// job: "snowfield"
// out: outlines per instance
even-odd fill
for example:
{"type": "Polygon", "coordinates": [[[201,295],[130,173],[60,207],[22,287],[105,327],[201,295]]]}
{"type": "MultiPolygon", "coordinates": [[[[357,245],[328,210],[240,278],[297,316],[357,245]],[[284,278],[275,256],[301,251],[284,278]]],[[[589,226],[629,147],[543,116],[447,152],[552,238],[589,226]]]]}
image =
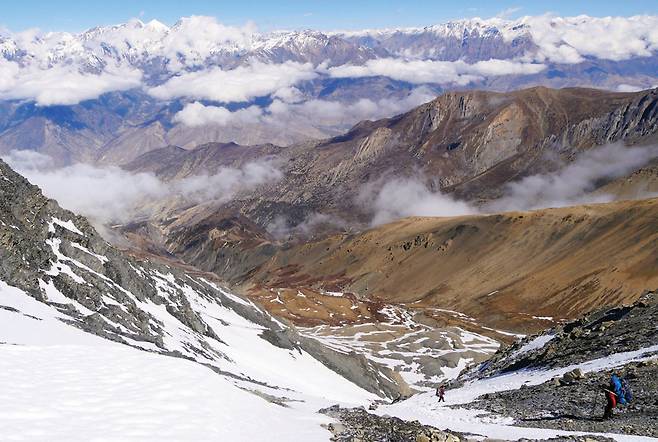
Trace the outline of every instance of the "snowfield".
{"type": "Polygon", "coordinates": [[[118,441],[143,440],[178,440],[327,441],[330,434],[321,424],[331,422],[330,418],[317,413],[317,409],[339,402],[349,406],[363,405],[375,397],[355,386],[307,355],[289,356],[288,351],[271,346],[243,324],[234,324],[232,336],[225,336],[232,346],[231,358],[249,374],[259,373],[270,386],[261,388],[259,394],[284,396],[292,400],[285,406],[277,405],[252,392],[254,384],[223,376],[195,362],[142,351],[86,333],[61,321],[67,316],[0,281],[0,354],[0,440],[118,441]]]}
{"type": "MultiPolygon", "coordinates": [[[[318,340],[328,347],[346,354],[353,352],[359,353],[376,363],[399,373],[406,383],[419,391],[435,390],[433,385],[456,378],[462,370],[475,361],[479,362],[487,358],[497,350],[500,344],[491,338],[454,326],[437,329],[417,321],[412,312],[398,306],[389,305],[379,311],[388,317],[388,321],[337,326],[325,325],[299,329],[307,336],[318,340]]],[[[464,315],[458,312],[450,312],[459,315],[464,315]]]]}

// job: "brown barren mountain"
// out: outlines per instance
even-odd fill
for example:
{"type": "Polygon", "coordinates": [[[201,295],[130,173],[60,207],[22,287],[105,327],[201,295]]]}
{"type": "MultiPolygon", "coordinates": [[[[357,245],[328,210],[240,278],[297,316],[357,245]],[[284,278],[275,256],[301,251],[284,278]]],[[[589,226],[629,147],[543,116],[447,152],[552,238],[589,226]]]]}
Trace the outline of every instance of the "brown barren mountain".
{"type": "Polygon", "coordinates": [[[272,312],[297,322],[332,321],[331,317],[355,321],[371,319],[363,310],[368,310],[370,303],[403,304],[415,308],[436,307],[462,312],[490,326],[518,330],[533,330],[547,325],[542,316],[558,319],[573,318],[599,306],[633,302],[647,289],[658,287],[658,198],[648,200],[630,201],[523,212],[443,218],[408,218],[354,235],[339,235],[281,250],[257,270],[247,272],[242,283],[244,290],[272,312]],[[320,301],[324,314],[302,310],[315,301],[320,301]],[[326,292],[342,292],[344,296],[328,296],[326,292]],[[299,290],[307,299],[300,303],[299,290]]]}
{"type": "Polygon", "coordinates": [[[473,91],[447,93],[409,112],[389,119],[362,122],[344,135],[319,142],[304,143],[282,148],[270,145],[248,146],[212,143],[191,150],[169,147],[149,152],[124,166],[128,170],[153,172],[166,180],[215,171],[224,166],[238,166],[256,159],[275,155],[284,174],[284,180],[243,196],[232,206],[264,227],[278,216],[286,216],[291,225],[297,225],[316,212],[328,213],[363,221],[367,216],[355,198],[366,184],[387,177],[422,176],[430,187],[468,200],[489,199],[500,196],[504,184],[530,174],[556,169],[573,159],[576,154],[598,145],[621,141],[627,144],[646,144],[658,142],[658,90],[624,93],[579,88],[557,89],[537,87],[508,93],[473,91]]]}
{"type": "MultiPolygon", "coordinates": [[[[568,319],[598,306],[635,300],[642,290],[658,284],[656,200],[453,218],[412,218],[350,235],[340,223],[315,231],[311,236],[282,242],[267,231],[272,222],[281,216],[289,228],[301,225],[315,215],[337,217],[357,231],[367,227],[373,212],[358,199],[364,188],[393,177],[421,176],[429,187],[476,203],[500,197],[506,184],[525,176],[559,169],[582,152],[612,142],[643,146],[658,142],[658,89],[628,94],[576,88],[556,90],[539,87],[508,93],[472,91],[449,93],[398,117],[360,123],[345,135],[322,141],[284,147],[269,145],[206,144],[190,151],[171,146],[146,153],[125,166],[128,170],[153,172],[167,181],[274,157],[284,176],[282,180],[239,193],[229,204],[168,208],[166,213],[141,223],[123,227],[123,231],[132,241],[169,254],[238,285],[272,312],[302,324],[354,322],[376,320],[383,305],[399,303],[414,307],[453,309],[495,326],[525,330],[547,325],[533,315],[568,319]]],[[[624,177],[598,184],[599,191],[626,197],[638,197],[655,189],[655,162],[624,177]]]]}

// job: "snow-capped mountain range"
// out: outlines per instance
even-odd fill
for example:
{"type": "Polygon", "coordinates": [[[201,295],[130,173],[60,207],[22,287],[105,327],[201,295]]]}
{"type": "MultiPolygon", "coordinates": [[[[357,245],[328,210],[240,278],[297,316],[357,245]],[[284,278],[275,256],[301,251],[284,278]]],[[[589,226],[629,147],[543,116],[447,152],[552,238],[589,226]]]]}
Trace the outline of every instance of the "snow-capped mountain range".
{"type": "MultiPolygon", "coordinates": [[[[155,20],[145,23],[136,19],[123,24],[94,28],[78,34],[63,32],[40,33],[31,31],[5,35],[0,40],[4,77],[12,66],[21,69],[32,67],[44,70],[58,68],[74,68],[83,73],[131,74],[149,85],[160,84],[170,77],[181,73],[216,68],[228,70],[255,62],[274,64],[289,62],[310,63],[318,74],[333,66],[366,64],[369,60],[399,58],[406,60],[485,62],[492,60],[512,60],[516,62],[574,64],[590,59],[617,61],[654,56],[658,48],[658,16],[649,16],[596,18],[585,16],[564,18],[548,16],[526,17],[517,20],[491,19],[465,19],[427,27],[341,32],[323,32],[311,30],[259,33],[252,24],[241,27],[225,26],[212,17],[193,16],[183,18],[170,27],[155,20]]],[[[490,75],[508,73],[503,69],[490,75]]]]}
{"type": "MultiPolygon", "coordinates": [[[[316,30],[260,32],[251,24],[240,27],[223,25],[212,17],[184,17],[171,27],[159,22],[134,20],[118,25],[93,28],[81,33],[27,31],[0,35],[0,153],[19,148],[54,153],[57,162],[94,161],[107,157],[103,149],[140,149],[144,146],[160,147],[173,144],[190,148],[205,142],[272,143],[280,145],[337,135],[360,121],[394,116],[428,101],[445,90],[478,88],[504,91],[538,85],[554,87],[581,86],[630,91],[650,88],[658,84],[658,16],[612,17],[603,18],[542,16],[508,20],[498,18],[460,20],[423,28],[322,32],[316,30]],[[86,114],[93,110],[91,121],[86,114]]],[[[109,161],[117,164],[133,159],[135,155],[124,152],[109,161]]]]}

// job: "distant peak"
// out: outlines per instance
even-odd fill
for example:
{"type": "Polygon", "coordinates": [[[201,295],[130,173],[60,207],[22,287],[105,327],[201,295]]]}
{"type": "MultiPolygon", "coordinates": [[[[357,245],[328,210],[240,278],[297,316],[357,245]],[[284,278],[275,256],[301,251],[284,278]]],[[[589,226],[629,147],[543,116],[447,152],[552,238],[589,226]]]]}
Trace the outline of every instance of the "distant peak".
{"type": "Polygon", "coordinates": [[[163,23],[155,19],[151,20],[145,24],[145,27],[150,28],[156,30],[162,30],[164,31],[169,30],[169,27],[163,23]]]}

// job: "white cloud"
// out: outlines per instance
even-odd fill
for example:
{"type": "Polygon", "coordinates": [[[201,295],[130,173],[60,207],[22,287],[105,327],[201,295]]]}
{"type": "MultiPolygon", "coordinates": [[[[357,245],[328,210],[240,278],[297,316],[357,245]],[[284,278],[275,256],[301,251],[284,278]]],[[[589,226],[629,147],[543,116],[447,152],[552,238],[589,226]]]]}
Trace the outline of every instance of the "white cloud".
{"type": "Polygon", "coordinates": [[[209,57],[219,52],[222,48],[227,46],[232,47],[236,50],[249,49],[253,36],[256,31],[256,26],[250,22],[242,27],[227,26],[220,23],[214,17],[202,16],[183,17],[176,23],[162,40],[161,45],[161,53],[173,63],[177,58],[177,54],[184,54],[184,63],[188,66],[202,63],[209,57]]]}
{"type": "Polygon", "coordinates": [[[529,176],[507,186],[505,196],[487,205],[484,209],[491,212],[515,210],[528,210],[549,207],[559,207],[577,204],[612,201],[615,197],[606,195],[596,195],[590,194],[602,180],[608,180],[624,176],[642,166],[658,156],[658,147],[654,146],[642,147],[625,147],[619,143],[590,149],[581,155],[574,161],[555,173],[529,176]]]}
{"type": "Polygon", "coordinates": [[[170,99],[180,97],[211,100],[222,102],[243,102],[254,98],[271,94],[281,89],[289,87],[301,81],[314,79],[318,75],[310,63],[303,64],[290,61],[278,64],[270,64],[254,61],[247,65],[230,70],[223,70],[217,67],[201,71],[184,73],[169,80],[163,84],[150,89],[149,93],[153,96],[160,99],[170,99]]]}
{"type": "Polygon", "coordinates": [[[212,175],[197,175],[169,183],[174,194],[182,196],[187,200],[199,203],[214,200],[218,202],[225,202],[229,200],[240,191],[252,189],[266,183],[272,183],[280,180],[283,176],[282,172],[270,161],[262,160],[248,163],[240,168],[222,168],[212,175]]]}
{"type": "Polygon", "coordinates": [[[226,108],[221,106],[206,106],[198,102],[194,102],[185,105],[183,109],[175,115],[174,121],[179,122],[187,126],[193,127],[207,125],[225,126],[230,125],[258,124],[261,120],[263,112],[261,108],[254,105],[232,112],[226,108]]]}
{"type": "Polygon", "coordinates": [[[277,90],[271,97],[276,98],[284,102],[289,103],[297,103],[305,100],[300,90],[294,87],[287,87],[277,90]]]}
{"type": "Polygon", "coordinates": [[[437,95],[429,89],[422,86],[413,90],[405,96],[400,98],[386,98],[378,100],[360,99],[350,103],[329,100],[315,99],[298,102],[299,96],[286,90],[285,94],[275,93],[275,97],[283,96],[292,102],[281,99],[276,99],[268,106],[262,109],[255,105],[232,112],[221,106],[204,105],[198,102],[188,104],[179,112],[175,116],[174,121],[193,127],[202,125],[239,126],[254,124],[266,126],[272,129],[284,127],[292,122],[309,126],[321,128],[333,128],[346,129],[358,122],[367,119],[377,119],[392,116],[409,110],[421,104],[432,100],[437,95]]]}
{"type": "Polygon", "coordinates": [[[495,76],[515,74],[534,74],[546,69],[543,64],[506,60],[493,59],[470,64],[460,60],[456,61],[408,60],[392,58],[368,60],[364,65],[345,65],[329,68],[328,72],[330,76],[339,78],[356,77],[384,76],[398,80],[418,84],[429,83],[465,85],[474,81],[481,80],[486,76],[495,76]]]}
{"type": "Polygon", "coordinates": [[[21,99],[34,100],[39,106],[60,105],[72,105],[84,100],[96,98],[106,92],[121,90],[125,90],[139,86],[141,82],[141,72],[130,68],[121,67],[109,68],[99,74],[81,73],[76,68],[68,66],[56,66],[45,70],[31,66],[20,69],[14,62],[1,62],[0,67],[0,98],[7,99],[21,99]]]}
{"type": "Polygon", "coordinates": [[[404,97],[394,98],[385,98],[378,100],[360,99],[350,103],[344,103],[336,101],[317,99],[313,99],[300,103],[291,104],[276,100],[267,108],[270,114],[265,118],[272,122],[283,124],[289,119],[306,120],[309,125],[315,122],[330,126],[351,126],[359,121],[367,119],[377,119],[391,116],[405,112],[436,97],[435,93],[426,87],[420,87],[413,90],[404,97]]]}
{"type": "Polygon", "coordinates": [[[239,192],[249,190],[263,184],[281,179],[282,173],[272,161],[263,160],[248,163],[239,168],[222,168],[212,175],[191,176],[185,179],[163,182],[151,173],[131,173],[116,167],[98,167],[80,163],[60,168],[51,168],[52,160],[48,156],[30,151],[13,151],[3,158],[9,165],[43,190],[44,194],[56,200],[65,208],[90,218],[98,227],[110,222],[123,222],[131,220],[140,215],[149,215],[149,208],[151,204],[173,197],[196,203],[209,201],[226,202],[232,198],[239,192]]]}
{"type": "Polygon", "coordinates": [[[419,177],[410,177],[406,178],[398,178],[387,181],[381,186],[366,186],[364,192],[360,195],[359,200],[369,204],[374,213],[371,223],[373,225],[379,225],[409,216],[454,216],[477,213],[477,210],[466,202],[458,201],[449,196],[430,190],[419,177]],[[379,191],[372,191],[377,187],[379,191]]]}
{"type": "Polygon", "coordinates": [[[638,85],[625,84],[623,83],[621,84],[620,84],[616,87],[616,91],[621,92],[636,92],[644,90],[658,87],[658,84],[640,86],[638,85]]]}
{"type": "Polygon", "coordinates": [[[504,196],[487,204],[480,208],[428,188],[422,175],[407,178],[381,179],[365,185],[357,201],[370,207],[373,213],[371,224],[378,225],[411,216],[457,216],[484,212],[492,213],[521,210],[532,210],[544,208],[613,201],[616,196],[593,192],[599,186],[606,181],[625,176],[658,157],[658,146],[634,147],[626,147],[620,144],[612,144],[590,149],[556,172],[529,176],[506,186],[504,196]]]}
{"type": "Polygon", "coordinates": [[[100,168],[84,164],[78,164],[56,169],[49,168],[51,161],[50,157],[31,151],[12,151],[9,155],[3,158],[9,165],[24,176],[31,182],[41,188],[46,196],[56,199],[63,207],[96,220],[107,221],[127,221],[142,201],[164,198],[167,194],[167,186],[154,176],[146,173],[132,174],[116,167],[100,168]]]}
{"type": "Polygon", "coordinates": [[[650,56],[652,52],[658,50],[658,16],[610,17],[595,18],[586,16],[568,17],[557,17],[550,15],[525,17],[520,22],[526,25],[529,32],[538,48],[534,58],[540,61],[547,60],[558,63],[578,63],[588,56],[604,59],[618,61],[638,57],[650,56]]]}
{"type": "Polygon", "coordinates": [[[338,216],[321,213],[311,213],[301,222],[293,226],[289,222],[284,216],[277,216],[266,226],[266,230],[275,238],[280,239],[286,239],[294,236],[311,237],[317,232],[327,229],[335,230],[336,229],[350,229],[350,225],[344,220],[338,216]]]}
{"type": "Polygon", "coordinates": [[[0,91],[5,91],[9,90],[16,84],[18,75],[20,69],[18,64],[14,62],[3,60],[5,59],[0,58],[0,91]]]}

